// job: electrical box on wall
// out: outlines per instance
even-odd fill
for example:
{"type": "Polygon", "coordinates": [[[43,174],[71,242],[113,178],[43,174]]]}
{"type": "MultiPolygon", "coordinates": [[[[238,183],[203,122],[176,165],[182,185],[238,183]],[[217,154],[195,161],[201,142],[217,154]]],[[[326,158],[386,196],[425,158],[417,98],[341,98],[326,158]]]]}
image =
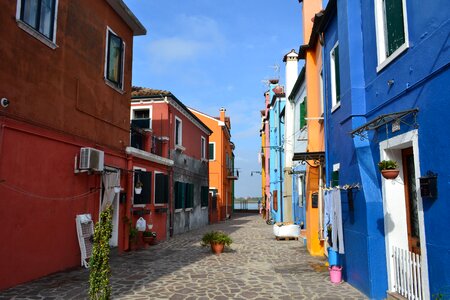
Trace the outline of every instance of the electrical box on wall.
{"type": "Polygon", "coordinates": [[[425,198],[436,199],[437,197],[437,174],[435,174],[429,171],[426,176],[421,177],[419,178],[420,182],[420,187],[421,197],[425,198]]]}
{"type": "Polygon", "coordinates": [[[312,208],[318,208],[318,194],[319,193],[316,192],[312,193],[311,199],[312,203],[311,202],[312,208]]]}

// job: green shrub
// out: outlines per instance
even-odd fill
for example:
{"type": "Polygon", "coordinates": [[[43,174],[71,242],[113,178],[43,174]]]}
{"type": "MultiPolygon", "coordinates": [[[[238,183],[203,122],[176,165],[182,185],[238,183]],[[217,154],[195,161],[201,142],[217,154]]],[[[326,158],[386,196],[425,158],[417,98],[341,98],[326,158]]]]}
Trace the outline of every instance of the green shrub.
{"type": "Polygon", "coordinates": [[[396,161],[388,160],[383,160],[378,163],[378,166],[380,171],[383,170],[393,169],[397,169],[398,166],[396,161]]]}
{"type": "Polygon", "coordinates": [[[202,238],[202,245],[205,246],[209,245],[212,243],[218,243],[223,244],[226,246],[230,246],[233,241],[232,240],[225,232],[219,231],[210,231],[212,232],[205,233],[203,237],[202,238]]]}
{"type": "Polygon", "coordinates": [[[90,270],[89,281],[90,286],[89,289],[89,295],[90,299],[101,299],[103,300],[110,299],[111,294],[110,277],[111,272],[109,262],[110,247],[109,242],[112,232],[112,208],[110,205],[106,210],[101,213],[99,221],[95,224],[94,235],[94,241],[92,253],[92,256],[89,263],[90,270]]]}

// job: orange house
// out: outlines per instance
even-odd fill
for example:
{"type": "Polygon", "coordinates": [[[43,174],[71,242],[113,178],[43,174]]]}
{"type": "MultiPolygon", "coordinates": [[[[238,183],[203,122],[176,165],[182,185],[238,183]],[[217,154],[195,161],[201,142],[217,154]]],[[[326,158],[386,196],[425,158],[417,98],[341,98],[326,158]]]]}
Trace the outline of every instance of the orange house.
{"type": "Polygon", "coordinates": [[[310,41],[306,44],[301,46],[299,50],[299,58],[305,59],[307,102],[307,118],[308,134],[307,155],[305,156],[309,161],[306,172],[307,176],[306,181],[307,204],[306,211],[307,233],[307,248],[311,255],[323,255],[324,251],[323,242],[321,233],[323,229],[320,211],[322,210],[321,188],[323,173],[323,163],[312,163],[314,162],[323,161],[324,141],[323,111],[321,89],[321,81],[322,59],[321,46],[318,42],[319,38],[318,33],[319,19],[321,15],[316,13],[320,12],[322,8],[322,2],[313,0],[303,0],[303,15],[304,41],[310,41]]]}
{"type": "Polygon", "coordinates": [[[234,171],[234,145],[231,141],[231,127],[230,118],[225,116],[226,109],[220,108],[220,117],[213,117],[190,108],[191,111],[205,124],[213,131],[209,139],[209,175],[210,193],[212,200],[210,215],[210,222],[212,223],[225,220],[231,216],[233,205],[234,196],[233,192],[234,188],[234,180],[238,180],[238,173],[234,171]]]}

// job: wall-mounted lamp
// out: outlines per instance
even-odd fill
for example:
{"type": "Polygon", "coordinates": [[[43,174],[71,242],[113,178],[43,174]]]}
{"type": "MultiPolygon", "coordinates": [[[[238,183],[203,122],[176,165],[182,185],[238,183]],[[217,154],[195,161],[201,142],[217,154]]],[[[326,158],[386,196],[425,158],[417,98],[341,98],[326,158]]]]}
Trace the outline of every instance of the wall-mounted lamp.
{"type": "Polygon", "coordinates": [[[387,81],[388,86],[390,87],[394,84],[394,80],[392,79],[391,79],[387,81]]]}

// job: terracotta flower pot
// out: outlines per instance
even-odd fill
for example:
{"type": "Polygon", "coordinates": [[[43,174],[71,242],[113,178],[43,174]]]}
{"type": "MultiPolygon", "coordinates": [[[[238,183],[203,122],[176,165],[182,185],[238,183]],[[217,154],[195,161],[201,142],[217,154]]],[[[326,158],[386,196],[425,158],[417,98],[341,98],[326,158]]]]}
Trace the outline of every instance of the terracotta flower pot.
{"type": "Polygon", "coordinates": [[[211,242],[211,249],[214,254],[219,255],[222,253],[223,253],[224,249],[224,244],[219,243],[215,243],[211,242]]]}
{"type": "Polygon", "coordinates": [[[381,171],[382,175],[385,179],[394,179],[398,176],[399,172],[399,170],[395,169],[386,169],[381,171]]]}

